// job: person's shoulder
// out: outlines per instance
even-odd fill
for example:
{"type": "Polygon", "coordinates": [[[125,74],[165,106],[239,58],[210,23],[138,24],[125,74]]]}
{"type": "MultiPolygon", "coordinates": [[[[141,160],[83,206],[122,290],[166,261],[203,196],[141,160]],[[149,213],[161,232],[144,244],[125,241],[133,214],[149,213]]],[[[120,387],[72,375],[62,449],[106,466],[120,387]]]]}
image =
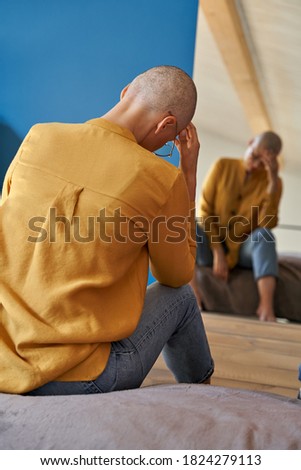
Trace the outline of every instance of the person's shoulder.
{"type": "Polygon", "coordinates": [[[165,177],[173,179],[177,179],[181,171],[177,166],[164,158],[165,157],[160,157],[137,144],[133,142],[133,151],[135,150],[136,154],[139,158],[140,165],[146,167],[144,168],[153,173],[157,173],[165,177]]]}
{"type": "Polygon", "coordinates": [[[55,121],[51,122],[47,122],[35,123],[30,129],[30,131],[77,131],[81,129],[85,131],[87,127],[85,123],[76,123],[62,122],[55,121]]]}
{"type": "Polygon", "coordinates": [[[215,170],[216,172],[223,171],[223,172],[228,170],[232,171],[235,168],[237,168],[241,166],[241,160],[236,158],[230,157],[221,157],[215,161],[212,165],[212,170],[215,170]]]}
{"type": "Polygon", "coordinates": [[[217,160],[217,164],[224,167],[233,167],[240,166],[241,164],[241,159],[233,157],[229,157],[229,156],[227,157],[221,157],[217,160]]]}
{"type": "Polygon", "coordinates": [[[78,133],[81,128],[84,129],[84,124],[80,123],[73,123],[51,122],[44,122],[40,123],[37,123],[32,126],[27,134],[38,136],[50,135],[70,134],[74,134],[78,133]]]}

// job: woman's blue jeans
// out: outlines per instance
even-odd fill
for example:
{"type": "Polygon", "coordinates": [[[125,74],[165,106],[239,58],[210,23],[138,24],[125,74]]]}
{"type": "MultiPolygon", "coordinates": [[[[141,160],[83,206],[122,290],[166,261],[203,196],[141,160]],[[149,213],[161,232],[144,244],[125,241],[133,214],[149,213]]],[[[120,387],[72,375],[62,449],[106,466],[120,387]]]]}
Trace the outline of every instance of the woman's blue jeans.
{"type": "Polygon", "coordinates": [[[139,325],[131,336],[120,341],[112,343],[111,351],[107,365],[103,373],[96,380],[77,382],[51,382],[25,395],[66,395],[100,393],[136,388],[140,386],[162,351],[166,363],[178,382],[191,383],[202,383],[211,376],[214,367],[201,315],[193,291],[189,285],[178,288],[167,287],[156,282],[148,287],[143,310],[139,325]]]}
{"type": "MultiPolygon", "coordinates": [[[[240,245],[238,265],[245,268],[253,269],[254,277],[256,281],[262,277],[269,276],[278,277],[278,261],[276,247],[275,237],[269,229],[259,227],[252,232],[244,242],[240,245]]],[[[197,264],[201,266],[212,266],[213,262],[213,257],[207,234],[199,224],[197,224],[197,264]]]]}

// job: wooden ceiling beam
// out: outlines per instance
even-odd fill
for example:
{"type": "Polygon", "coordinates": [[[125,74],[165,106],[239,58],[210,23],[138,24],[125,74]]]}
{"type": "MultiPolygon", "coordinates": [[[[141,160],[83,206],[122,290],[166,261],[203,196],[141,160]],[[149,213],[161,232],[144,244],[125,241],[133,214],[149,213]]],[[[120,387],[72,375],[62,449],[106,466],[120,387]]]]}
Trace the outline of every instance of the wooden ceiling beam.
{"type": "Polygon", "coordinates": [[[200,4],[223,60],[229,73],[251,129],[255,134],[272,128],[270,120],[262,95],[249,49],[247,44],[239,15],[236,8],[234,0],[200,0],[200,4]]]}

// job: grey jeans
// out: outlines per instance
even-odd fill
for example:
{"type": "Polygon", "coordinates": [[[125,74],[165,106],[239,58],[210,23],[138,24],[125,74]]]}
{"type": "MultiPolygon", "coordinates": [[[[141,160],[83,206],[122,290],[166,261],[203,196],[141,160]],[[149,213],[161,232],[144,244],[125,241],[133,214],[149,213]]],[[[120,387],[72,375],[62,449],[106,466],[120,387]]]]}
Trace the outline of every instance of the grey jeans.
{"type": "Polygon", "coordinates": [[[94,380],[77,382],[51,382],[25,394],[29,395],[64,395],[102,393],[120,390],[138,388],[142,383],[162,351],[166,363],[178,382],[187,383],[202,383],[211,376],[214,367],[201,315],[193,291],[189,285],[178,288],[171,288],[155,282],[147,288],[143,312],[138,326],[132,335],[125,339],[112,343],[111,351],[107,365],[103,373],[94,380]]]}

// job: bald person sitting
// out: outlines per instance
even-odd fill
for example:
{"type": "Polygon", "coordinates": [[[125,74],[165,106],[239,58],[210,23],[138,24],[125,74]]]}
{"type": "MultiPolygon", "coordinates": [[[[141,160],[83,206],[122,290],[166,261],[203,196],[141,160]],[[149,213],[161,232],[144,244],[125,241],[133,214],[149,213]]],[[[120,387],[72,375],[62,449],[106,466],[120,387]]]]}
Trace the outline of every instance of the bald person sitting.
{"type": "MultiPolygon", "coordinates": [[[[198,305],[189,283],[193,275],[196,249],[193,212],[195,205],[196,171],[199,148],[197,132],[191,121],[196,108],[196,88],[191,78],[181,69],[171,66],[160,66],[148,70],[135,78],[122,92],[120,101],[103,116],[80,124],[37,124],[30,130],[8,170],[3,187],[3,202],[0,212],[1,261],[0,322],[1,333],[0,352],[0,392],[40,395],[64,395],[100,393],[139,387],[162,350],[166,363],[179,382],[208,383],[213,370],[213,363],[198,305]],[[176,167],[153,153],[170,141],[177,145],[180,155],[180,168],[176,167]],[[157,281],[147,288],[149,264],[157,281]]],[[[164,150],[157,155],[170,155],[170,151],[164,150]]]]}
{"type": "Polygon", "coordinates": [[[278,223],[278,211],[282,190],[282,182],[278,174],[278,163],[277,158],[283,146],[280,137],[273,132],[267,131],[256,136],[252,139],[247,148],[243,159],[221,158],[213,165],[203,184],[199,214],[200,218],[197,228],[197,236],[198,246],[197,263],[201,266],[212,266],[214,275],[223,281],[227,282],[229,271],[237,265],[247,268],[253,269],[254,277],[258,287],[259,303],[256,313],[259,319],[265,321],[275,321],[275,317],[273,301],[278,273],[278,265],[275,238],[271,231],[278,223]]]}

